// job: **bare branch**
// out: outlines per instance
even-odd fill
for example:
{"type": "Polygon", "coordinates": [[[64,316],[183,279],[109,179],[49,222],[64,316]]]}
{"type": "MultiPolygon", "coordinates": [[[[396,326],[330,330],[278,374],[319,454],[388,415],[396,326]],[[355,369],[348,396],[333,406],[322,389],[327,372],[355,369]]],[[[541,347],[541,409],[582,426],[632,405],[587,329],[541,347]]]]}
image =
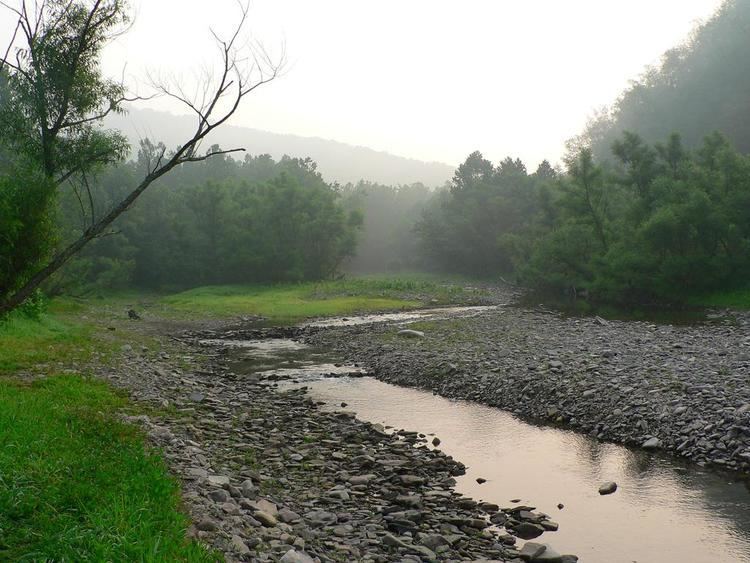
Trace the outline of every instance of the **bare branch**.
{"type": "Polygon", "coordinates": [[[88,123],[98,121],[104,118],[112,112],[117,110],[120,105],[125,102],[129,102],[146,101],[155,98],[156,94],[144,97],[140,96],[128,97],[124,96],[110,101],[110,104],[108,108],[102,112],[88,117],[73,121],[66,121],[60,125],[59,129],[61,130],[78,126],[88,123]]]}
{"type": "MultiPolygon", "coordinates": [[[[277,63],[258,43],[252,48],[249,59],[239,58],[237,50],[237,43],[247,20],[248,4],[240,3],[241,16],[238,25],[228,40],[222,40],[212,31],[218,45],[221,59],[220,73],[215,81],[209,74],[204,82],[203,92],[200,101],[190,98],[179,85],[171,88],[167,83],[154,83],[158,91],[182,103],[198,116],[198,123],[191,137],[167,157],[166,148],[162,147],[155,164],[148,163],[148,172],[139,184],[123,199],[102,217],[91,224],[78,239],[56,254],[49,263],[34,275],[16,292],[0,304],[0,314],[10,311],[29,297],[39,286],[93,239],[102,236],[115,219],[128,209],[147,188],[178,165],[206,160],[215,156],[245,151],[241,148],[211,151],[203,155],[196,154],[201,142],[213,131],[228,121],[237,110],[245,96],[278,77],[285,65],[285,52],[277,63]],[[248,70],[243,71],[239,66],[250,60],[254,63],[248,70]],[[225,100],[228,104],[221,109],[225,100]]],[[[58,179],[60,183],[85,170],[80,167],[69,170],[58,179]]],[[[34,31],[22,22],[21,29],[28,36],[34,36],[34,31]]],[[[57,127],[64,125],[66,120],[58,120],[57,127]]],[[[75,127],[76,120],[67,124],[75,127]]],[[[98,155],[103,159],[107,155],[98,155]]]]}
{"type": "Polygon", "coordinates": [[[238,152],[244,152],[247,150],[244,148],[236,148],[232,149],[213,151],[206,154],[202,156],[194,157],[184,157],[179,160],[180,163],[193,162],[197,162],[206,160],[214,156],[233,153],[238,152]]]}

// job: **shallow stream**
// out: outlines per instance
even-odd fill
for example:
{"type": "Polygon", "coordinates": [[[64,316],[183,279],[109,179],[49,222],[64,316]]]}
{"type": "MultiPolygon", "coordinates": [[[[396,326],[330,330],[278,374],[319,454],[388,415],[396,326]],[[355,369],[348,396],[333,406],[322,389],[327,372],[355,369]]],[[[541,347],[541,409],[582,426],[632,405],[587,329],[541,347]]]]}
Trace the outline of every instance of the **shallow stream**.
{"type": "MultiPolygon", "coordinates": [[[[514,501],[536,507],[561,525],[559,531],[546,533],[536,540],[551,544],[559,552],[577,554],[583,563],[750,563],[750,491],[746,482],[734,475],[720,474],[668,457],[604,443],[574,432],[528,424],[501,410],[470,402],[450,400],[422,391],[390,385],[362,375],[359,366],[342,366],[326,353],[289,340],[278,339],[261,341],[227,342],[235,371],[282,386],[306,386],[311,397],[325,404],[323,408],[341,409],[342,402],[361,419],[396,429],[406,429],[440,437],[440,449],[467,465],[467,474],[458,478],[457,491],[475,499],[512,507],[514,501]],[[619,488],[613,495],[599,496],[597,487],[605,481],[615,481],[619,488]],[[477,478],[487,479],[480,485],[477,478]]],[[[413,318],[367,317],[365,322],[405,322],[426,316],[419,315],[413,318]]],[[[330,321],[323,324],[357,324],[358,318],[330,321]]],[[[464,309],[458,314],[474,314],[464,309]]]]}

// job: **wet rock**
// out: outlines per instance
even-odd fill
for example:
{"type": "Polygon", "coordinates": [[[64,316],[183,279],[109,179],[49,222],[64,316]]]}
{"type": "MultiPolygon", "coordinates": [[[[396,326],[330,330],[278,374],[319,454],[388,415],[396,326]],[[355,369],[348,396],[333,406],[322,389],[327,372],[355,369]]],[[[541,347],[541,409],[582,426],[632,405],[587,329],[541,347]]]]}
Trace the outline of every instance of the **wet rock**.
{"type": "Polygon", "coordinates": [[[614,482],[605,482],[599,487],[598,491],[600,495],[609,495],[614,493],[617,489],[617,484],[614,482]]]}
{"type": "Polygon", "coordinates": [[[522,522],[512,528],[513,534],[522,539],[527,540],[533,539],[543,534],[546,530],[541,525],[529,522],[522,522]]]}
{"type": "Polygon", "coordinates": [[[519,553],[519,557],[525,561],[534,561],[546,551],[546,545],[533,542],[526,542],[523,547],[519,553]]]}

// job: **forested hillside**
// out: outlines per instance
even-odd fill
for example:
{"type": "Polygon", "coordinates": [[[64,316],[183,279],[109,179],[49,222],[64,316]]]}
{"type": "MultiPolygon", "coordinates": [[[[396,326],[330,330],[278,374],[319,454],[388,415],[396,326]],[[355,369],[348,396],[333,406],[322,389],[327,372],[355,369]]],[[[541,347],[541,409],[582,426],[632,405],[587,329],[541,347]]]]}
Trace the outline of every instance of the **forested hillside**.
{"type": "MultiPolygon", "coordinates": [[[[400,156],[362,146],[356,146],[328,139],[276,133],[228,124],[208,141],[224,146],[242,146],[250,154],[270,154],[276,161],[287,155],[303,158],[309,157],[318,164],[318,170],[327,182],[355,183],[361,180],[395,185],[400,184],[422,183],[431,187],[440,186],[449,180],[455,167],[439,162],[427,162],[400,156]]],[[[122,131],[136,150],[141,137],[156,138],[171,148],[194,126],[194,120],[191,116],[173,114],[130,106],[126,115],[110,115],[106,121],[106,125],[122,131]]]]}
{"type": "Polygon", "coordinates": [[[676,133],[663,143],[649,144],[630,132],[612,144],[613,165],[598,163],[587,148],[569,158],[565,175],[544,166],[530,175],[520,161],[507,159],[496,166],[474,152],[458,170],[449,190],[441,195],[418,225],[424,248],[444,270],[486,275],[512,274],[523,284],[556,294],[586,296],[595,300],[627,304],[679,303],[695,295],[745,286],[750,272],[750,157],[740,154],[721,134],[712,134],[694,151],[687,150],[676,133]]]}
{"type": "MultiPolygon", "coordinates": [[[[313,161],[285,157],[277,162],[267,155],[248,157],[241,161],[225,155],[178,169],[162,180],[115,223],[111,231],[91,244],[82,254],[69,264],[53,286],[56,290],[67,289],[78,292],[93,288],[119,288],[134,287],[156,289],[190,287],[209,284],[308,280],[330,277],[354,251],[361,216],[356,210],[344,211],[338,191],[323,181],[313,161]]],[[[85,228],[92,216],[99,216],[111,206],[143,171],[160,150],[151,142],[142,143],[139,159],[104,170],[91,181],[90,190],[67,191],[62,198],[58,220],[70,237],[85,228]],[[96,196],[89,201],[88,193],[96,196]]]]}
{"type": "Polygon", "coordinates": [[[625,131],[635,132],[651,143],[665,139],[671,132],[680,132],[686,147],[697,148],[705,136],[713,131],[720,131],[743,153],[750,152],[750,57],[750,3],[745,0],[728,0],[710,20],[696,29],[686,42],[665,53],[659,66],[649,69],[625,91],[609,110],[602,113],[591,122],[576,144],[591,145],[597,159],[609,158],[612,143],[625,131]]]}

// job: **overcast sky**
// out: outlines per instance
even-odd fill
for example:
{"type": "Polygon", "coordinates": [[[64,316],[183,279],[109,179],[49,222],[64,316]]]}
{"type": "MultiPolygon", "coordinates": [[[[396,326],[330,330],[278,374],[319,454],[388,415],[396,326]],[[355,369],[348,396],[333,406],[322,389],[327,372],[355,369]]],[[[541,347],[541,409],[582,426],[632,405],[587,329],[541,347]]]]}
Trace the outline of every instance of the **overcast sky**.
{"type": "MultiPolygon", "coordinates": [[[[708,17],[722,4],[720,0],[253,0],[250,26],[271,52],[285,42],[289,62],[285,76],[252,95],[232,123],[278,132],[328,138],[416,158],[456,164],[477,148],[494,161],[508,155],[519,156],[532,167],[543,158],[558,160],[567,139],[579,132],[594,109],[612,102],[626,85],[669,48],[684,40],[699,21],[708,17]]],[[[228,32],[239,13],[234,0],[130,0],[135,16],[132,30],[106,49],[105,70],[119,76],[126,61],[129,80],[144,78],[146,69],[175,71],[189,81],[195,66],[214,60],[209,27],[228,32]]]]}

